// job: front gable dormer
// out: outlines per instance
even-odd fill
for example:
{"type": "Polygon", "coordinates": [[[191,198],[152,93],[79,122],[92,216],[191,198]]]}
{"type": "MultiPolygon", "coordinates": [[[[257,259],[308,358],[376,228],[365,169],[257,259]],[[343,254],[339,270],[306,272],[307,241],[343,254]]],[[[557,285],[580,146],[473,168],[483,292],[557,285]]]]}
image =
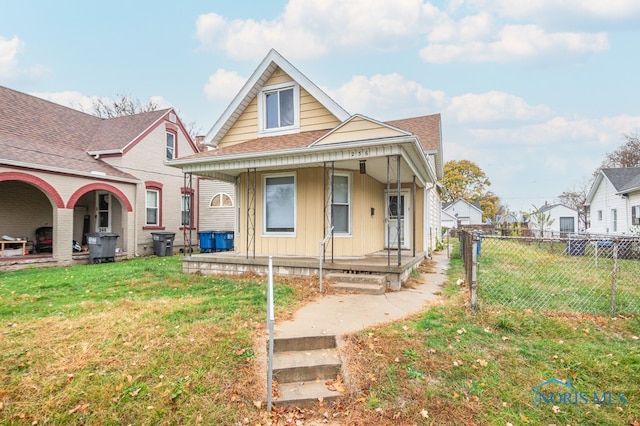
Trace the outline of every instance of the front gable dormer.
{"type": "Polygon", "coordinates": [[[276,51],[271,50],[204,138],[204,144],[214,148],[227,147],[259,138],[317,130],[331,129],[350,117],[348,113],[276,51]]]}
{"type": "Polygon", "coordinates": [[[292,79],[279,69],[278,69],[257,95],[258,123],[257,133],[258,137],[272,136],[300,132],[300,86],[292,79]]]}

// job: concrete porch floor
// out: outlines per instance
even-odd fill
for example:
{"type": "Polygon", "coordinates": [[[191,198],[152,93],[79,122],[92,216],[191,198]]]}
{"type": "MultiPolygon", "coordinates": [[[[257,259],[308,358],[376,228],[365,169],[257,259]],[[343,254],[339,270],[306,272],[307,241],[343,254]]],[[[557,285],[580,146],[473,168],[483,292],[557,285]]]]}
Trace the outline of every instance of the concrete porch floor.
{"type": "MultiPolygon", "coordinates": [[[[341,258],[335,257],[333,263],[328,255],[322,266],[324,276],[330,273],[370,274],[385,275],[387,279],[387,289],[398,290],[410,273],[426,256],[426,252],[416,252],[415,257],[411,250],[402,250],[401,255],[401,262],[398,266],[398,250],[391,250],[390,254],[385,250],[358,257],[341,258]]],[[[228,252],[201,253],[182,257],[183,272],[187,273],[216,274],[227,274],[236,275],[250,272],[265,276],[268,272],[268,256],[247,257],[246,253],[228,251],[228,252]]],[[[277,275],[306,276],[319,275],[320,267],[319,257],[281,256],[272,256],[273,273],[277,275]]]]}

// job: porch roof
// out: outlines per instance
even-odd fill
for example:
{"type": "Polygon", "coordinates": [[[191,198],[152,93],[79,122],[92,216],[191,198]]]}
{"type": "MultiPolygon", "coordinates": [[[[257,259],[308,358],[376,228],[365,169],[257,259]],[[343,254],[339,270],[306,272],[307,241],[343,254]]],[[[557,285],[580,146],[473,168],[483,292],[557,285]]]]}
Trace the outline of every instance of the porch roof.
{"type": "MultiPolygon", "coordinates": [[[[238,175],[251,168],[262,170],[289,170],[297,168],[320,167],[329,162],[335,162],[335,166],[341,169],[360,170],[360,161],[366,161],[366,173],[381,182],[387,182],[387,157],[400,155],[401,159],[400,182],[411,182],[414,175],[419,186],[438,181],[436,175],[417,137],[410,135],[309,146],[328,131],[321,130],[266,138],[259,138],[227,147],[171,161],[167,164],[181,169],[185,173],[191,173],[233,183],[238,175]]],[[[395,160],[392,166],[394,171],[393,180],[396,179],[395,160]]]]}

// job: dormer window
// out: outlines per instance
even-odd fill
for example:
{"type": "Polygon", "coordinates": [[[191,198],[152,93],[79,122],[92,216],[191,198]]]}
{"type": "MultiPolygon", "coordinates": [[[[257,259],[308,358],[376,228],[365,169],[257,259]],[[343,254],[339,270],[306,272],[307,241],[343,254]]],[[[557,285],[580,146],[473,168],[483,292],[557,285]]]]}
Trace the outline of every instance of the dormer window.
{"type": "Polygon", "coordinates": [[[295,132],[299,130],[299,86],[290,82],[286,83],[264,87],[258,104],[259,122],[259,134],[264,135],[269,135],[291,133],[295,132]]]}

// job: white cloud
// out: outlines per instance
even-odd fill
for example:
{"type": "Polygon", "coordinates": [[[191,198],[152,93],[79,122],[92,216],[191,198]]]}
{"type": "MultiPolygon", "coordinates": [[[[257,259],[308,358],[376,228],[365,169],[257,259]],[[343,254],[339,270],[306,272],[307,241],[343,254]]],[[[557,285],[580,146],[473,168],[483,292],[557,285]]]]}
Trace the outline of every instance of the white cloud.
{"type": "Polygon", "coordinates": [[[428,39],[435,41],[420,50],[420,57],[428,63],[467,62],[504,62],[516,60],[530,61],[546,57],[582,57],[608,49],[608,38],[606,33],[547,32],[541,27],[534,25],[505,25],[497,30],[489,17],[482,15],[476,19],[464,18],[459,24],[445,23],[444,28],[436,27],[428,39]]]}
{"type": "MultiPolygon", "coordinates": [[[[99,100],[107,104],[113,103],[113,99],[108,97],[88,96],[76,91],[64,91],[60,92],[33,92],[29,94],[58,104],[84,112],[89,113],[93,110],[93,105],[99,100]]],[[[159,110],[172,107],[171,103],[162,96],[158,95],[149,97],[149,100],[157,105],[159,110]]],[[[142,104],[146,104],[146,102],[141,101],[142,104]]]]}
{"type": "Polygon", "coordinates": [[[354,0],[346,2],[342,0],[290,0],[281,15],[272,20],[237,19],[230,21],[215,13],[211,13],[199,16],[196,22],[196,33],[203,47],[210,49],[221,50],[231,57],[238,59],[252,59],[261,58],[271,47],[292,59],[320,58],[332,49],[343,49],[350,50],[361,48],[377,51],[402,48],[408,40],[417,40],[417,36],[425,33],[425,22],[435,21],[442,16],[438,9],[429,3],[424,4],[421,0],[397,0],[393,2],[365,0],[354,0]]]}
{"type": "Polygon", "coordinates": [[[208,81],[204,87],[204,92],[208,99],[217,99],[230,100],[236,95],[245,82],[245,78],[240,76],[234,71],[227,71],[223,69],[219,69],[214,74],[210,75],[208,81]]]}
{"type": "MultiPolygon", "coordinates": [[[[64,91],[60,92],[34,92],[29,94],[65,106],[78,110],[86,112],[91,112],[93,103],[101,99],[96,96],[88,96],[76,91],[64,91]]],[[[108,102],[108,98],[101,98],[105,101],[108,102]]]]}
{"type": "Polygon", "coordinates": [[[445,113],[454,117],[461,123],[498,121],[511,120],[525,120],[540,119],[546,117],[551,113],[550,108],[544,105],[530,106],[524,99],[507,93],[495,91],[479,94],[470,93],[452,98],[450,104],[445,113]]]}
{"type": "Polygon", "coordinates": [[[558,15],[574,16],[578,15],[589,16],[601,19],[627,19],[631,17],[640,15],[640,3],[636,0],[565,0],[561,1],[551,0],[460,0],[455,2],[455,7],[468,6],[476,9],[489,10],[503,16],[518,19],[558,15]]]}
{"type": "Polygon", "coordinates": [[[441,111],[448,101],[444,92],[425,88],[419,83],[405,79],[397,73],[385,75],[375,75],[371,77],[361,76],[356,76],[336,90],[329,91],[330,95],[350,113],[361,113],[375,118],[394,119],[403,117],[423,115],[441,111]]]}
{"type": "Polygon", "coordinates": [[[20,39],[16,36],[9,40],[1,36],[0,37],[0,77],[5,78],[11,78],[17,76],[20,72],[18,66],[17,55],[23,45],[20,39]]]}
{"type": "Polygon", "coordinates": [[[30,67],[21,67],[18,61],[18,55],[24,48],[24,43],[17,35],[8,40],[0,35],[0,78],[17,78],[22,76],[35,77],[39,77],[47,73],[48,70],[43,65],[37,65],[30,67]]]}

